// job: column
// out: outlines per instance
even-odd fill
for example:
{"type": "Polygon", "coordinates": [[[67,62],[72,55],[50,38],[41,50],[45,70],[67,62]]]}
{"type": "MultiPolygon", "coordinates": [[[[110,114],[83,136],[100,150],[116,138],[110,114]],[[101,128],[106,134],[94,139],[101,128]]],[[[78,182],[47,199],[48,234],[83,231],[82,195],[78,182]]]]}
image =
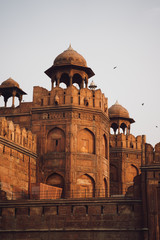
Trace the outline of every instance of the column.
{"type": "Polygon", "coordinates": [[[56,86],[59,87],[60,83],[60,77],[57,77],[57,79],[56,86]]]}
{"type": "Polygon", "coordinates": [[[7,108],[7,104],[8,98],[4,97],[5,108],[6,106],[7,108]]]}
{"type": "Polygon", "coordinates": [[[22,95],[19,95],[18,99],[19,97],[19,106],[21,104],[22,100],[22,95]]]}
{"type": "Polygon", "coordinates": [[[15,101],[16,91],[13,91],[12,94],[12,107],[15,107],[15,101]]]}
{"type": "Polygon", "coordinates": [[[72,86],[72,82],[73,76],[70,76],[70,85],[68,86],[72,86]]]}

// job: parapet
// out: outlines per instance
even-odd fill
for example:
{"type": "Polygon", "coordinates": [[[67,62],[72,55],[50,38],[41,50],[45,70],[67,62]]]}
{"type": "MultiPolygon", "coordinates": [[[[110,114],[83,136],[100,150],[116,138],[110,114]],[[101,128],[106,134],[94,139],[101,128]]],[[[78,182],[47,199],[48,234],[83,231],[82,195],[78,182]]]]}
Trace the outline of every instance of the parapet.
{"type": "Polygon", "coordinates": [[[105,96],[101,91],[100,89],[95,90],[91,90],[87,88],[78,89],[74,86],[73,85],[69,87],[65,89],[64,89],[60,87],[56,87],[49,91],[47,89],[37,86],[34,87],[33,97],[33,101],[34,107],[51,106],[55,107],[57,106],[61,106],[72,105],[82,107],[93,108],[101,110],[107,115],[108,115],[108,100],[105,96]]]}
{"type": "Polygon", "coordinates": [[[160,164],[160,142],[156,144],[154,149],[153,146],[150,144],[146,144],[145,148],[146,160],[145,164],[147,165],[156,164],[160,164]]]}
{"type": "Polygon", "coordinates": [[[24,128],[19,128],[21,127],[17,124],[15,124],[11,121],[7,121],[6,118],[2,117],[0,117],[0,137],[2,141],[2,139],[9,140],[9,142],[14,143],[23,147],[24,147],[33,152],[36,153],[37,143],[36,136],[34,133],[33,135],[31,131],[28,131],[24,128]]]}
{"type": "Polygon", "coordinates": [[[135,137],[135,136],[131,134],[127,135],[123,134],[114,135],[110,134],[110,147],[116,147],[125,148],[129,148],[139,150],[141,150],[143,141],[143,136],[139,136],[135,137]]]}

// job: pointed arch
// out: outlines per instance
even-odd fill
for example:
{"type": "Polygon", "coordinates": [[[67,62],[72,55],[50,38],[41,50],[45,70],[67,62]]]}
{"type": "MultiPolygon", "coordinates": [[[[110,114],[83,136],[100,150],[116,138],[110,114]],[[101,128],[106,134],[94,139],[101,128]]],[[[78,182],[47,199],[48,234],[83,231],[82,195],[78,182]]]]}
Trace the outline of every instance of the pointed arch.
{"type": "Polygon", "coordinates": [[[113,129],[114,133],[115,135],[116,133],[116,132],[118,129],[118,124],[114,122],[111,124],[111,129],[113,129]]]}
{"type": "Polygon", "coordinates": [[[76,197],[84,198],[91,197],[95,197],[95,182],[93,178],[89,175],[87,174],[83,174],[85,175],[82,175],[77,179],[76,184],[77,188],[76,186],[76,194],[75,192],[76,197]]]}
{"type": "Polygon", "coordinates": [[[65,134],[63,130],[59,128],[55,127],[57,128],[52,129],[48,134],[47,141],[47,152],[65,152],[65,134]]]}
{"type": "Polygon", "coordinates": [[[138,168],[134,165],[133,164],[129,165],[126,169],[126,183],[129,183],[127,184],[131,183],[132,184],[134,180],[134,177],[138,175],[139,173],[138,168]]]}
{"type": "Polygon", "coordinates": [[[55,187],[62,188],[62,197],[64,197],[64,183],[65,185],[64,179],[60,174],[56,173],[52,173],[51,176],[50,174],[46,180],[46,184],[50,185],[55,187]]]}
{"type": "Polygon", "coordinates": [[[81,130],[78,133],[78,152],[84,153],[88,153],[95,154],[95,137],[93,133],[89,129],[85,128],[81,130]]]}
{"type": "Polygon", "coordinates": [[[123,123],[120,125],[120,129],[122,129],[123,133],[124,135],[127,127],[128,126],[124,123],[123,123]]]}
{"type": "MultiPolygon", "coordinates": [[[[60,78],[60,83],[62,83],[66,84],[67,88],[69,86],[70,82],[70,78],[68,74],[67,73],[63,73],[60,78]]],[[[63,85],[62,84],[62,86],[63,86],[63,85]]]]}
{"type": "Polygon", "coordinates": [[[75,83],[78,84],[79,88],[79,90],[82,82],[82,76],[79,74],[77,73],[73,75],[72,83],[75,84],[75,83]]]}

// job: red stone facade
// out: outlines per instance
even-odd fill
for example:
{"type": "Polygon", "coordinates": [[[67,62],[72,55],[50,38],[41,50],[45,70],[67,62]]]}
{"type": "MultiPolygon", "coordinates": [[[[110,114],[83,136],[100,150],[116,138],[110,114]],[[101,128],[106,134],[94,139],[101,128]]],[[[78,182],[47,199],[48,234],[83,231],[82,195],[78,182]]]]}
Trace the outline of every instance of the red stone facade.
{"type": "Polygon", "coordinates": [[[136,137],[130,133],[131,124],[135,122],[129,115],[128,111],[117,102],[108,109],[108,100],[92,81],[88,88],[88,79],[95,74],[88,66],[84,58],[70,47],[56,58],[52,66],[44,72],[51,78],[51,91],[38,86],[33,89],[33,101],[28,103],[22,102],[22,97],[25,93],[14,80],[10,79],[3,82],[0,87],[0,92],[4,98],[5,106],[0,108],[1,117],[0,122],[0,180],[1,184],[0,197],[0,235],[1,239],[84,239],[100,240],[107,239],[111,240],[115,239],[124,240],[130,239],[159,240],[160,211],[159,196],[160,164],[160,143],[153,147],[147,143],[144,135],[136,137]],[[39,190],[36,200],[33,200],[31,186],[36,186],[39,190]],[[7,101],[9,97],[13,97],[12,107],[7,107],[7,101]],[[59,198],[58,188],[61,193],[60,199],[55,200],[49,195],[54,192],[54,199],[59,198]],[[15,97],[19,98],[19,106],[15,107],[15,97]]]}
{"type": "Polygon", "coordinates": [[[20,129],[19,125],[15,124],[11,121],[7,121],[6,119],[1,117],[0,120],[0,176],[1,190],[5,192],[6,199],[19,199],[23,198],[28,197],[31,183],[36,183],[36,163],[37,155],[36,135],[33,135],[30,131],[26,131],[26,129],[20,129]]]}

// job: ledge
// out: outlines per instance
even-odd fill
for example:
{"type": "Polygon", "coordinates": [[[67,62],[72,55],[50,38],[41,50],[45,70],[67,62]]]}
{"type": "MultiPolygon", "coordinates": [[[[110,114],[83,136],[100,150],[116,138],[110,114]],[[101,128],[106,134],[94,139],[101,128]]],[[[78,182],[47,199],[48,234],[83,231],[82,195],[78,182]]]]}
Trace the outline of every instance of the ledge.
{"type": "Polygon", "coordinates": [[[0,136],[0,143],[1,143],[8,147],[18,151],[22,153],[26,153],[25,154],[32,157],[36,159],[38,155],[32,151],[23,146],[20,145],[14,142],[11,142],[11,141],[0,136]]]}

